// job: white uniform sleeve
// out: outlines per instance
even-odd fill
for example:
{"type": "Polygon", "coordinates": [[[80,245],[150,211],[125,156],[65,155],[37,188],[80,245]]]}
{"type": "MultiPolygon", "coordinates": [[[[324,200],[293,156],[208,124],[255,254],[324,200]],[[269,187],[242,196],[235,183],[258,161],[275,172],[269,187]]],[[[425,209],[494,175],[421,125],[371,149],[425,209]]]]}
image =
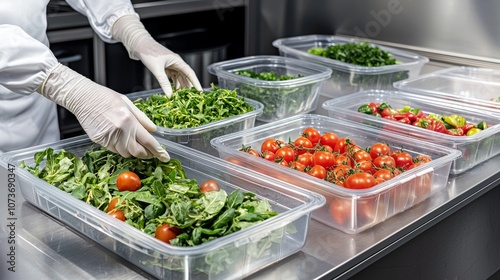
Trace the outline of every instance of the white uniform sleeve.
{"type": "Polygon", "coordinates": [[[138,15],[134,10],[130,0],[111,0],[107,1],[101,0],[66,0],[67,3],[74,9],[88,18],[91,26],[93,29],[104,42],[111,43],[117,42],[112,36],[111,30],[113,25],[117,19],[124,15],[133,14],[139,17],[138,15]]]}
{"type": "Polygon", "coordinates": [[[17,26],[5,24],[0,24],[0,33],[2,37],[0,41],[0,84],[13,92],[27,95],[33,93],[41,84],[45,79],[50,71],[57,65],[58,61],[47,46],[28,35],[24,30],[17,26]]]}

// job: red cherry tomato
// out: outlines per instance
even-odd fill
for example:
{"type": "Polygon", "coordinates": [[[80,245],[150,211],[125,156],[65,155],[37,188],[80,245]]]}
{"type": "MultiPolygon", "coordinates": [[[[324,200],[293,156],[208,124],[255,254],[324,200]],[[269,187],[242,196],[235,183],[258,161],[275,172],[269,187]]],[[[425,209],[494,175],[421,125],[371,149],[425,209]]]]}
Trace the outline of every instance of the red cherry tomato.
{"type": "Polygon", "coordinates": [[[295,160],[295,152],[292,147],[286,146],[285,146],[278,149],[275,154],[276,159],[282,159],[286,161],[286,162],[290,162],[295,160]]]}
{"type": "Polygon", "coordinates": [[[378,157],[373,160],[373,163],[376,168],[390,168],[388,169],[395,167],[395,159],[388,155],[383,155],[378,157]]]}
{"type": "Polygon", "coordinates": [[[220,189],[220,187],[217,181],[210,179],[209,179],[205,181],[200,185],[200,191],[203,193],[205,193],[213,191],[219,191],[220,189]]]}
{"type": "Polygon", "coordinates": [[[174,227],[173,227],[166,223],[165,223],[158,226],[155,231],[155,238],[170,244],[170,240],[175,239],[179,233],[180,235],[180,230],[174,227]]]}
{"type": "Polygon", "coordinates": [[[394,151],[391,156],[392,156],[395,161],[396,166],[405,169],[403,170],[407,170],[412,164],[413,166],[413,157],[408,152],[402,151],[394,151]]]}
{"type": "Polygon", "coordinates": [[[119,191],[137,191],[141,186],[141,182],[139,176],[135,173],[131,171],[125,171],[118,175],[116,182],[116,185],[119,191]]]}
{"type": "Polygon", "coordinates": [[[299,154],[296,161],[301,163],[302,164],[307,167],[308,166],[312,166],[314,162],[313,159],[313,155],[310,153],[302,153],[304,154],[299,154]]]}
{"type": "Polygon", "coordinates": [[[273,153],[277,153],[276,152],[282,145],[282,141],[277,140],[273,138],[267,138],[261,145],[261,152],[264,153],[265,151],[269,151],[273,153]]]}
{"type": "Polygon", "coordinates": [[[327,175],[327,171],[326,170],[323,166],[319,165],[314,165],[307,173],[310,175],[320,179],[325,179],[327,175]]]}
{"type": "Polygon", "coordinates": [[[313,154],[313,159],[314,165],[320,165],[327,169],[331,168],[334,166],[335,162],[335,155],[329,152],[323,151],[318,151],[313,154]]]}
{"type": "MultiPolygon", "coordinates": [[[[120,198],[118,197],[113,197],[115,198],[111,199],[106,209],[106,212],[109,212],[116,208],[116,204],[117,204],[120,198]]],[[[125,204],[125,200],[124,202],[123,200],[121,204],[125,204]]]]}
{"type": "Polygon", "coordinates": [[[390,155],[391,151],[390,147],[387,144],[378,142],[372,145],[370,149],[370,155],[372,159],[374,159],[382,155],[390,155]]]}
{"type": "Polygon", "coordinates": [[[312,127],[308,127],[304,129],[302,133],[302,136],[307,138],[311,141],[313,145],[316,145],[318,143],[319,143],[321,136],[320,132],[316,129],[312,127]]]}
{"type": "Polygon", "coordinates": [[[333,149],[339,138],[338,135],[332,132],[328,132],[320,136],[320,144],[322,145],[326,145],[332,148],[333,149]]]}
{"type": "Polygon", "coordinates": [[[122,221],[125,221],[126,219],[126,218],[123,211],[118,209],[116,209],[108,213],[109,215],[122,221]]]}
{"type": "Polygon", "coordinates": [[[363,172],[359,172],[361,173],[356,173],[349,176],[344,182],[344,187],[351,189],[364,189],[372,187],[376,185],[377,183],[375,179],[371,174],[363,172]]]}
{"type": "Polygon", "coordinates": [[[302,136],[297,138],[296,138],[293,144],[295,149],[298,151],[298,154],[302,154],[308,152],[309,150],[313,148],[313,143],[307,138],[302,136]]]}

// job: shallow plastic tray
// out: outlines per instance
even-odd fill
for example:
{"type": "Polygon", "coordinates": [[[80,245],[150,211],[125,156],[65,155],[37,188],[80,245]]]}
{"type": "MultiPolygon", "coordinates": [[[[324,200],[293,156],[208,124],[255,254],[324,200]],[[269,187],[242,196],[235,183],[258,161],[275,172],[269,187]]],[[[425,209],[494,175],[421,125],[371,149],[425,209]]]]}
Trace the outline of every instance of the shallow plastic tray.
{"type": "Polygon", "coordinates": [[[333,45],[343,44],[349,42],[371,42],[367,39],[362,39],[343,36],[323,35],[308,35],[277,39],[272,42],[273,46],[279,49],[280,56],[291,57],[325,66],[331,68],[333,72],[330,79],[324,82],[320,93],[331,98],[342,96],[362,90],[369,89],[393,89],[393,83],[397,81],[415,77],[419,74],[422,68],[429,60],[427,57],[404,51],[371,43],[371,45],[376,46],[392,54],[392,57],[401,62],[400,64],[377,67],[372,67],[360,66],[339,61],[307,53],[307,50],[313,47],[320,47],[324,48],[333,45]]]}
{"type": "MultiPolygon", "coordinates": [[[[185,145],[209,154],[216,155],[216,151],[210,146],[210,140],[215,137],[228,133],[247,129],[252,127],[255,125],[256,117],[262,114],[264,106],[259,102],[245,97],[245,101],[249,103],[254,109],[253,111],[214,122],[192,128],[178,129],[157,126],[156,134],[168,140],[185,145]]],[[[128,98],[133,101],[139,98],[143,98],[144,99],[154,94],[163,93],[162,89],[155,89],[127,94],[128,98]]]]}
{"type": "Polygon", "coordinates": [[[459,174],[500,153],[500,115],[488,114],[476,108],[468,108],[467,104],[460,103],[438,98],[428,97],[413,93],[398,91],[386,91],[368,90],[342,97],[329,100],[323,103],[322,107],[328,111],[329,116],[353,121],[387,131],[393,132],[456,149],[462,152],[462,156],[454,161],[450,173],[459,174]],[[445,115],[457,114],[464,116],[469,122],[478,123],[484,121],[493,126],[472,136],[453,136],[394,121],[357,112],[358,107],[369,102],[386,102],[394,108],[402,108],[406,105],[420,109],[427,113],[435,113],[445,115]]]}
{"type": "Polygon", "coordinates": [[[460,66],[448,68],[394,83],[394,87],[403,91],[407,91],[414,92],[425,95],[443,98],[449,100],[462,102],[467,105],[470,104],[479,106],[487,109],[500,110],[500,103],[492,100],[500,98],[500,71],[492,69],[460,66]]]}
{"type": "Polygon", "coordinates": [[[317,107],[319,93],[321,88],[322,82],[331,76],[332,70],[327,67],[295,59],[278,56],[263,56],[246,57],[214,63],[208,66],[208,72],[217,76],[219,88],[237,89],[239,95],[261,102],[264,106],[263,114],[257,117],[257,121],[270,122],[298,114],[314,111],[317,107]],[[277,76],[286,75],[296,76],[300,75],[301,77],[288,80],[278,81],[268,81],[256,79],[236,74],[237,70],[249,70],[258,73],[265,71],[273,71],[277,76]]]}
{"type": "Polygon", "coordinates": [[[129,225],[118,220],[36,177],[19,166],[23,160],[29,165],[33,165],[33,158],[35,153],[49,147],[55,150],[65,149],[80,155],[93,144],[86,136],[80,136],[55,143],[7,153],[0,156],[0,164],[5,168],[11,168],[16,176],[16,186],[21,192],[25,199],[61,222],[122,257],[152,275],[162,279],[241,279],[262,268],[272,264],[300,250],[305,243],[311,212],[325,203],[324,197],[298,188],[270,177],[266,177],[220,159],[170,141],[156,137],[158,141],[167,147],[171,157],[181,161],[188,177],[196,179],[200,182],[210,178],[217,180],[228,193],[236,189],[255,193],[259,199],[267,199],[275,211],[280,212],[277,216],[245,229],[204,244],[191,247],[176,247],[158,240],[129,225]]]}
{"type": "Polygon", "coordinates": [[[452,161],[460,155],[459,151],[430,143],[422,142],[395,134],[368,127],[352,122],[340,120],[316,114],[303,114],[252,128],[248,130],[234,133],[215,138],[210,142],[219,152],[220,158],[242,165],[259,172],[293,184],[299,187],[319,193],[325,196],[327,204],[313,212],[313,218],[334,228],[350,234],[359,233],[424,200],[433,193],[444,188],[447,184],[452,161]],[[320,133],[333,132],[340,137],[348,137],[362,147],[368,147],[377,142],[386,142],[393,149],[403,148],[413,155],[424,154],[431,157],[433,161],[405,172],[392,179],[368,189],[348,189],[314,177],[305,173],[250,155],[238,150],[243,146],[259,147],[268,138],[272,137],[286,141],[297,138],[305,128],[311,126],[318,129],[320,133]]]}

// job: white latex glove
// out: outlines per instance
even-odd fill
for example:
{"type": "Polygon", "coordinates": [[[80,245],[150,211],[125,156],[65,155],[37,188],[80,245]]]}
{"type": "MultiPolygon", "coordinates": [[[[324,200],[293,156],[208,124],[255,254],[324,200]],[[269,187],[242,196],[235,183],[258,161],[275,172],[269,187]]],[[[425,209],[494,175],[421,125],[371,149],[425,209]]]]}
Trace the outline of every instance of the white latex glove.
{"type": "Polygon", "coordinates": [[[64,107],[74,114],[92,141],[101,145],[112,151],[116,152],[125,157],[135,156],[141,158],[147,158],[156,157],[163,161],[168,161],[170,158],[168,154],[150,133],[156,130],[156,125],[125,96],[92,81],[84,76],[61,64],[57,64],[37,90],[40,94],[64,107]]]}
{"type": "Polygon", "coordinates": [[[179,88],[194,87],[199,90],[203,90],[199,81],[195,73],[189,65],[178,55],[165,47],[152,38],[136,15],[126,15],[119,18],[114,24],[112,28],[112,35],[114,39],[121,42],[128,51],[130,58],[141,61],[151,72],[156,78],[164,93],[169,97],[172,95],[172,87],[168,78],[173,81],[174,87],[179,88]]]}

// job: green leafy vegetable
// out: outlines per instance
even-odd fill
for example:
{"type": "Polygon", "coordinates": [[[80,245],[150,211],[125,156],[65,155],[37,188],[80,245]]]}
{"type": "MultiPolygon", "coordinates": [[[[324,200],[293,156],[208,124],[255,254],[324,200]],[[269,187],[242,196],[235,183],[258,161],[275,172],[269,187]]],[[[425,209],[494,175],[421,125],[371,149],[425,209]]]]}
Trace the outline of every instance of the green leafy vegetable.
{"type": "Polygon", "coordinates": [[[37,177],[72,195],[76,198],[105,211],[113,198],[119,197],[116,207],[125,213],[126,223],[154,237],[155,229],[162,224],[168,223],[182,232],[169,242],[175,246],[195,246],[232,233],[277,215],[267,200],[258,200],[255,194],[239,190],[235,190],[229,194],[224,190],[202,193],[196,180],[187,177],[180,161],[173,159],[166,163],[153,159],[124,158],[101,147],[94,146],[85,152],[81,158],[66,150],[55,151],[51,148],[35,153],[33,166],[28,166],[24,162],[20,165],[37,177]],[[119,191],[116,186],[116,178],[122,171],[132,171],[141,178],[142,185],[140,189],[134,192],[128,191],[119,191]]]}
{"type": "Polygon", "coordinates": [[[241,97],[237,96],[237,91],[234,90],[222,89],[212,85],[211,91],[199,91],[193,87],[175,90],[171,98],[169,98],[163,94],[155,94],[151,95],[145,99],[141,98],[134,100],[133,103],[142,111],[157,125],[162,127],[178,129],[192,128],[249,112],[255,109],[241,97]]]}

